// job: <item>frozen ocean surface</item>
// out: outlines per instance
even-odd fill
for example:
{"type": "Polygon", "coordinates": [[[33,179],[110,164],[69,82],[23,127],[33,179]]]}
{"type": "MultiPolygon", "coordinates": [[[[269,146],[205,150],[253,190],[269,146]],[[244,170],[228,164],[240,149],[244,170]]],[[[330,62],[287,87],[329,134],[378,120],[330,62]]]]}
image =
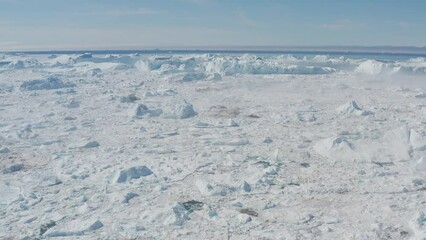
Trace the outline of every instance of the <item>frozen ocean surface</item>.
{"type": "Polygon", "coordinates": [[[426,218],[424,212],[426,200],[426,56],[418,54],[321,53],[313,52],[262,52],[132,51],[91,52],[1,53],[0,61],[0,239],[336,239],[421,239],[426,237],[426,218]]]}

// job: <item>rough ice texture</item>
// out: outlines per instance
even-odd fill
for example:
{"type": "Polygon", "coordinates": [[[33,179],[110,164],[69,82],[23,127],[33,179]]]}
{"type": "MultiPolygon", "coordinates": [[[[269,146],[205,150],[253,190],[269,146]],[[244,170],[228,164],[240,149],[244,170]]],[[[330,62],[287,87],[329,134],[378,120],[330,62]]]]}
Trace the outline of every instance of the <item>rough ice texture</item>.
{"type": "Polygon", "coordinates": [[[148,56],[144,55],[78,55],[36,56],[1,54],[0,68],[0,239],[185,239],[422,239],[426,234],[426,220],[424,209],[426,196],[425,71],[426,62],[423,58],[404,60],[355,59],[331,56],[247,55],[208,54],[148,56]],[[47,91],[27,90],[66,87],[74,87],[47,91]],[[46,76],[58,76],[49,81],[46,76]]]}
{"type": "Polygon", "coordinates": [[[44,80],[37,80],[27,81],[22,84],[21,83],[21,88],[27,90],[49,90],[53,89],[66,88],[74,87],[77,85],[73,83],[65,83],[61,81],[58,77],[54,76],[51,76],[44,80]]]}

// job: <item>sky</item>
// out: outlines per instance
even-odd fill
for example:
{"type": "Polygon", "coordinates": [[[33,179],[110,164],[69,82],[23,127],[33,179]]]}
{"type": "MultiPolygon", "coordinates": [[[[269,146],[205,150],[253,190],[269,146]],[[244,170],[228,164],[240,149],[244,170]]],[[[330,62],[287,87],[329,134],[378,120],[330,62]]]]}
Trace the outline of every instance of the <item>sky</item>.
{"type": "Polygon", "coordinates": [[[0,51],[27,50],[73,50],[96,49],[134,49],[151,48],[245,46],[381,46],[387,45],[398,46],[426,46],[426,0],[0,0],[0,51]]]}

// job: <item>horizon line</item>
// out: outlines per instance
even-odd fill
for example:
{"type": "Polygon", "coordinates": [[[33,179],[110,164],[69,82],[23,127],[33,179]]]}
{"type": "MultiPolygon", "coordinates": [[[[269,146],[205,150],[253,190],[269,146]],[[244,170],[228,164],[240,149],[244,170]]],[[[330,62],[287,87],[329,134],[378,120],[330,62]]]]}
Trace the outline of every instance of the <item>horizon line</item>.
{"type": "Polygon", "coordinates": [[[396,54],[417,55],[422,56],[426,55],[426,46],[421,47],[417,46],[399,46],[385,45],[381,46],[343,45],[306,46],[254,46],[235,46],[229,45],[227,46],[173,46],[168,47],[164,46],[160,47],[152,46],[129,48],[122,47],[124,48],[111,47],[110,49],[104,48],[93,48],[69,49],[71,48],[44,50],[45,49],[35,50],[24,50],[0,51],[0,53],[7,54],[36,54],[87,53],[114,53],[166,53],[170,52],[183,53],[297,53],[326,53],[337,54],[341,53],[364,54],[387,54],[389,55],[396,54]]]}
{"type": "Polygon", "coordinates": [[[304,51],[317,50],[337,50],[341,51],[362,50],[374,50],[378,51],[389,50],[422,50],[426,52],[426,46],[394,45],[370,45],[372,46],[364,45],[317,45],[319,46],[311,45],[195,45],[191,46],[121,46],[81,47],[47,48],[37,48],[5,50],[0,50],[0,53],[18,53],[41,52],[64,52],[97,51],[177,51],[187,50],[190,51],[200,51],[207,50],[220,51],[224,50],[241,51],[247,50],[254,51],[284,51],[299,50],[304,51]]]}

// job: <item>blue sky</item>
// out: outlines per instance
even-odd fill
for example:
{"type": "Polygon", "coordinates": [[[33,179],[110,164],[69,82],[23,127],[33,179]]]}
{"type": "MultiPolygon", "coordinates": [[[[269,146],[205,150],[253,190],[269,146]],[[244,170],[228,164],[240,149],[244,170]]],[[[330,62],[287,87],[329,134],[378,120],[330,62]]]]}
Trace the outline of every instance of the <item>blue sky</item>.
{"type": "Polygon", "coordinates": [[[121,49],[152,47],[229,46],[296,46],[357,45],[370,46],[377,45],[426,46],[426,0],[166,0],[0,0],[0,50],[41,50],[64,49],[104,49],[108,48],[121,49]]]}

